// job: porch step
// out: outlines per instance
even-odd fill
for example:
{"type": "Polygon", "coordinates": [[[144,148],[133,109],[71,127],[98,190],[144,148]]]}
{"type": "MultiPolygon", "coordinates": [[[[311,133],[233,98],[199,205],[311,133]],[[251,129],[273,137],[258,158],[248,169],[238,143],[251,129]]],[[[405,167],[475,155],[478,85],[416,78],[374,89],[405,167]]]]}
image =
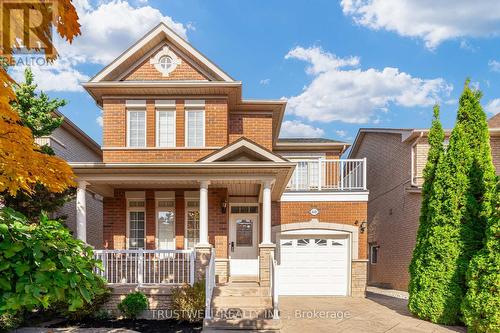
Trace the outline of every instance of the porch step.
{"type": "Polygon", "coordinates": [[[203,325],[203,332],[216,332],[220,330],[225,332],[234,331],[239,331],[243,330],[248,331],[250,330],[255,331],[267,332],[268,331],[278,331],[282,328],[282,324],[280,320],[270,319],[230,319],[226,320],[222,319],[205,319],[203,325]]]}
{"type": "Polygon", "coordinates": [[[259,277],[257,276],[252,275],[248,276],[244,275],[239,276],[237,275],[235,276],[233,275],[229,277],[229,282],[232,283],[257,283],[257,285],[259,281],[259,277]]]}
{"type": "Polygon", "coordinates": [[[211,305],[212,314],[213,318],[204,321],[204,332],[231,331],[248,331],[263,332],[280,331],[282,322],[278,319],[273,319],[272,299],[269,295],[269,287],[261,287],[258,283],[249,281],[243,282],[239,281],[217,286],[214,289],[211,305]]]}
{"type": "Polygon", "coordinates": [[[230,308],[258,307],[267,308],[272,307],[272,301],[271,297],[267,296],[256,296],[248,292],[243,291],[242,294],[247,294],[243,296],[217,296],[213,298],[212,303],[213,308],[221,307],[230,308]]]}
{"type": "Polygon", "coordinates": [[[215,297],[223,297],[232,296],[236,297],[247,296],[269,296],[269,287],[260,287],[257,285],[253,286],[249,286],[240,284],[236,285],[235,284],[231,284],[226,286],[219,286],[214,288],[213,295],[215,297]]]}

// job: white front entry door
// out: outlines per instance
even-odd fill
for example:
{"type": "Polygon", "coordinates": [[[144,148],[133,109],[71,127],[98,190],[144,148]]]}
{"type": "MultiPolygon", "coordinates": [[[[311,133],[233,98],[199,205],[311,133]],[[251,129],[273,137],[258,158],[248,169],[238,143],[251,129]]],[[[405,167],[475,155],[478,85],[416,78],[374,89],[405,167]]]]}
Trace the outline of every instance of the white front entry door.
{"type": "Polygon", "coordinates": [[[349,239],[347,237],[343,238],[339,238],[320,236],[303,235],[290,238],[281,238],[280,244],[279,287],[279,293],[282,295],[348,295],[348,252],[349,239]]]}
{"type": "Polygon", "coordinates": [[[258,275],[258,213],[241,213],[241,211],[232,207],[231,211],[239,211],[240,213],[231,213],[230,217],[229,240],[230,275],[234,276],[238,275],[243,276],[254,276],[258,275]]]}

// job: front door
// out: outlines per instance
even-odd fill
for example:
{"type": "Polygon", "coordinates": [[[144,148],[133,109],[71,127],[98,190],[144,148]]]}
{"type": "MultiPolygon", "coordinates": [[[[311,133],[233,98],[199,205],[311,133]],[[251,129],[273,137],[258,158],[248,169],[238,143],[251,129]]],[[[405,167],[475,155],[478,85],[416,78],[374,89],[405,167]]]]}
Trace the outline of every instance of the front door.
{"type": "Polygon", "coordinates": [[[230,275],[235,276],[258,276],[258,205],[254,206],[231,206],[230,224],[229,233],[229,247],[230,269],[230,275]]]}

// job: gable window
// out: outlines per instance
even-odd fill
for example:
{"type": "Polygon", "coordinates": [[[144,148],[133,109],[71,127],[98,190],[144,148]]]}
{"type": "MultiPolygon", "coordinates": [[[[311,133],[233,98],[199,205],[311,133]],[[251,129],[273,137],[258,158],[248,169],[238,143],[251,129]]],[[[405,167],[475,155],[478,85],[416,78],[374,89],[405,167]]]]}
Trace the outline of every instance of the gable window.
{"type": "Polygon", "coordinates": [[[127,147],[146,147],[146,120],[145,101],[127,101],[126,105],[127,109],[127,147]]]}
{"type": "Polygon", "coordinates": [[[176,120],[175,101],[173,100],[171,101],[156,101],[156,143],[157,147],[176,147],[176,120]]]}
{"type": "Polygon", "coordinates": [[[187,100],[185,105],[186,109],[185,115],[186,119],[186,147],[204,147],[205,143],[205,105],[204,101],[200,101],[196,100],[192,101],[187,100]]]}

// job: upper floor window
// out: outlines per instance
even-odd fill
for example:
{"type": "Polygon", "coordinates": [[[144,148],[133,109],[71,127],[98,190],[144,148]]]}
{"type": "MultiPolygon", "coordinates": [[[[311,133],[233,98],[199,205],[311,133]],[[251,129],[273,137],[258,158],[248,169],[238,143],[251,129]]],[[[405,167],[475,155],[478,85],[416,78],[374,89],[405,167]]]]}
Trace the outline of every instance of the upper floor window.
{"type": "Polygon", "coordinates": [[[200,101],[196,100],[192,101],[188,100],[186,103],[186,110],[185,114],[186,118],[186,147],[203,147],[205,144],[205,105],[204,101],[200,101]]]}
{"type": "Polygon", "coordinates": [[[156,143],[157,147],[176,147],[176,120],[175,101],[173,100],[171,101],[156,101],[156,143]]]}
{"type": "Polygon", "coordinates": [[[145,101],[127,101],[126,105],[127,109],[127,147],[146,147],[146,120],[145,101]]]}

